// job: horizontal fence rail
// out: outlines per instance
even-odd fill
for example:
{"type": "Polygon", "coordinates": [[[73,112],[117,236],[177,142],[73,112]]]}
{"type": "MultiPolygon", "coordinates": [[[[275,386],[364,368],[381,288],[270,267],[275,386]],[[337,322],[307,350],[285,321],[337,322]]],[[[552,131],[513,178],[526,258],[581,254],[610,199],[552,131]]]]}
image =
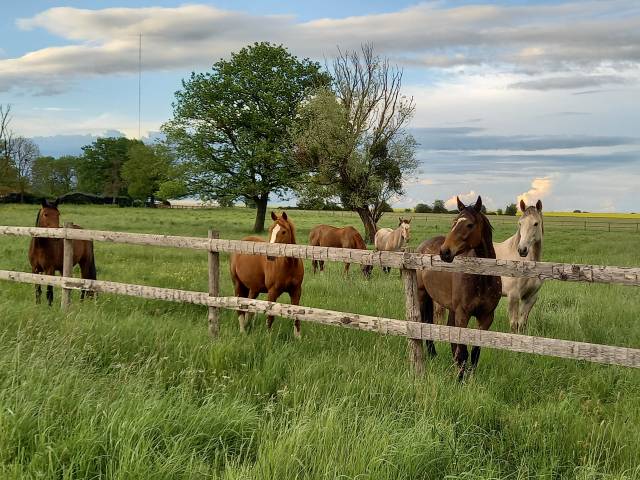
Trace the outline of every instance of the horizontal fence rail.
{"type": "Polygon", "coordinates": [[[546,280],[551,279],[555,280],[640,286],[640,268],[545,262],[502,260],[466,257],[456,258],[453,263],[447,263],[441,260],[438,255],[433,255],[405,252],[389,252],[338,248],[291,244],[273,244],[262,242],[163,235],[76,229],[0,226],[0,235],[101,241],[119,243],[183,248],[208,251],[294,257],[303,259],[333,261],[418,270],[422,269],[475,274],[518,277],[531,277],[546,280]]]}
{"type": "Polygon", "coordinates": [[[244,312],[261,313],[327,325],[337,326],[389,335],[402,336],[415,340],[431,340],[467,344],[533,354],[580,360],[604,364],[612,364],[636,368],[640,368],[640,349],[593,344],[589,343],[482,330],[429,324],[364,315],[236,297],[212,297],[207,293],[95,280],[86,280],[70,277],[60,277],[29,273],[0,270],[0,279],[14,282],[57,286],[67,289],[87,289],[102,293],[118,294],[142,298],[196,304],[212,307],[230,309],[244,312]]]}

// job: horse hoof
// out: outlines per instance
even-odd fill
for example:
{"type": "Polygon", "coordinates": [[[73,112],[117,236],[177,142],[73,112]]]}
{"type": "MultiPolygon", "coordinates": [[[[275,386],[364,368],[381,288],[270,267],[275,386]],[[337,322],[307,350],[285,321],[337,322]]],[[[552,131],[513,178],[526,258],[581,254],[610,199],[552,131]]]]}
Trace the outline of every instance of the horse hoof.
{"type": "Polygon", "coordinates": [[[302,339],[301,332],[296,330],[294,330],[294,336],[296,340],[300,340],[302,339]]]}

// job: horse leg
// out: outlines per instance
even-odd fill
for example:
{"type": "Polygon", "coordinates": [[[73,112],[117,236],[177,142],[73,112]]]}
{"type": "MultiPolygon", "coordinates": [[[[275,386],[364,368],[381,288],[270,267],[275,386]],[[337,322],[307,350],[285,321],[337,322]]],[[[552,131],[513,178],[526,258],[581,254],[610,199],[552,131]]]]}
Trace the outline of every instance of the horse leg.
{"type": "Polygon", "coordinates": [[[518,333],[518,321],[519,313],[520,301],[519,297],[513,293],[510,293],[508,298],[509,302],[508,307],[508,312],[510,323],[511,333],[518,333]]]}
{"type": "Polygon", "coordinates": [[[434,323],[440,324],[444,324],[445,322],[446,312],[447,312],[445,307],[440,304],[434,302],[434,311],[433,315],[434,319],[434,323]]]}
{"type": "Polygon", "coordinates": [[[316,273],[318,265],[318,261],[316,260],[312,260],[312,264],[313,274],[317,274],[316,273]]]}
{"type": "MultiPolygon", "coordinates": [[[[478,322],[480,330],[488,330],[492,324],[494,319],[494,312],[490,312],[492,313],[485,314],[478,317],[478,322]]],[[[476,368],[479,360],[480,352],[480,346],[473,346],[471,352],[471,365],[472,369],[476,368]]]]}
{"type": "MultiPolygon", "coordinates": [[[[302,288],[299,284],[294,290],[290,292],[291,305],[299,305],[300,300],[302,292],[302,288]]],[[[301,334],[300,321],[297,317],[294,321],[294,335],[296,339],[301,339],[301,334]]]]}
{"type": "MultiPolygon", "coordinates": [[[[46,294],[48,305],[51,307],[53,303],[53,286],[51,285],[47,285],[47,290],[46,294]]],[[[53,268],[48,268],[45,272],[46,275],[55,275],[55,269],[53,268]]]]}
{"type": "MultiPolygon", "coordinates": [[[[466,367],[466,363],[468,358],[468,350],[466,344],[457,344],[457,348],[454,355],[454,359],[458,368],[458,381],[462,383],[466,367]]],[[[469,319],[469,315],[465,313],[462,309],[456,312],[454,318],[455,326],[461,328],[466,328],[468,324],[469,319]]]]}
{"type": "Polygon", "coordinates": [[[347,275],[348,275],[350,265],[349,263],[345,263],[344,274],[347,275]]]}
{"type": "MultiPolygon", "coordinates": [[[[279,296],[281,294],[274,288],[273,288],[268,291],[268,296],[267,300],[270,302],[275,302],[279,296]]],[[[270,333],[274,319],[274,315],[268,315],[267,318],[266,323],[267,329],[270,333]]]]}
{"type": "MultiPolygon", "coordinates": [[[[81,274],[81,278],[85,279],[96,280],[96,270],[94,262],[93,257],[89,258],[85,258],[81,259],[80,264],[81,274]]],[[[95,292],[91,290],[87,289],[82,289],[80,298],[83,299],[86,297],[95,297],[95,292]]]]}
{"type": "MultiPolygon", "coordinates": [[[[234,284],[234,292],[236,297],[247,298],[249,293],[249,289],[241,283],[239,279],[233,278],[234,284]]],[[[239,311],[238,314],[238,319],[240,331],[242,333],[246,333],[246,328],[245,330],[246,322],[246,317],[247,313],[239,311]]]]}
{"type": "MultiPolygon", "coordinates": [[[[244,312],[238,317],[239,321],[240,329],[241,333],[246,333],[247,327],[251,328],[255,314],[256,313],[250,312],[244,312]]],[[[259,295],[260,291],[249,290],[248,297],[250,299],[256,299],[259,295]]]]}
{"type": "MultiPolygon", "coordinates": [[[[35,300],[36,304],[40,304],[41,302],[42,289],[40,284],[36,284],[35,287],[35,300]]],[[[39,267],[33,266],[32,267],[32,273],[34,274],[38,274],[42,272],[42,271],[39,267]]]]}
{"type": "Polygon", "coordinates": [[[531,311],[537,300],[537,292],[519,301],[520,303],[520,312],[518,324],[518,332],[522,334],[525,330],[527,325],[529,315],[531,311]]]}
{"type": "Polygon", "coordinates": [[[324,271],[324,267],[325,263],[323,260],[319,260],[321,261],[318,261],[320,267],[320,271],[322,272],[324,271]]]}

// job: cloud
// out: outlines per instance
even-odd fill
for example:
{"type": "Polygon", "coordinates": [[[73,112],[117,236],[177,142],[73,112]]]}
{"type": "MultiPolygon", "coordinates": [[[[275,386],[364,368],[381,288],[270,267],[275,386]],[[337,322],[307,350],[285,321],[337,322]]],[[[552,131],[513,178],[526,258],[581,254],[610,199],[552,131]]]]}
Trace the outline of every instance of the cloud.
{"type": "MultiPolygon", "coordinates": [[[[466,193],[460,193],[452,196],[445,201],[445,205],[447,209],[452,210],[457,209],[457,198],[459,198],[465,205],[474,204],[480,195],[475,190],[471,190],[466,193]]],[[[493,200],[487,196],[482,197],[483,203],[486,206],[493,204],[493,200]]]]}
{"type": "Polygon", "coordinates": [[[531,90],[574,89],[614,84],[629,84],[636,80],[624,76],[616,75],[576,75],[570,76],[543,78],[517,82],[510,84],[508,88],[531,90]]]}
{"type": "Polygon", "coordinates": [[[512,82],[515,87],[531,89],[566,88],[607,83],[620,83],[620,72],[626,71],[629,81],[637,80],[640,60],[640,17],[635,0],[616,0],[608,2],[589,1],[551,5],[475,5],[447,6],[440,2],[423,3],[388,13],[301,21],[291,15],[259,15],[196,4],[176,7],[112,8],[93,10],[65,7],[50,8],[32,17],[18,20],[21,29],[43,29],[66,40],[68,44],[36,50],[19,57],[0,60],[0,92],[16,87],[29,89],[41,94],[52,94],[69,88],[71,80],[81,76],[135,73],[138,67],[137,47],[139,33],[143,34],[143,69],[148,70],[178,70],[205,66],[255,40],[266,40],[291,46],[294,53],[319,58],[332,55],[337,44],[346,49],[358,48],[363,42],[372,42],[380,52],[405,64],[445,70],[489,66],[529,75],[563,73],[554,77],[522,79],[512,82]]]}
{"type": "Polygon", "coordinates": [[[551,176],[546,176],[544,177],[534,178],[531,183],[531,188],[527,191],[517,196],[517,202],[524,201],[526,205],[531,205],[536,203],[539,199],[543,199],[551,193],[553,185],[553,180],[551,176]]]}

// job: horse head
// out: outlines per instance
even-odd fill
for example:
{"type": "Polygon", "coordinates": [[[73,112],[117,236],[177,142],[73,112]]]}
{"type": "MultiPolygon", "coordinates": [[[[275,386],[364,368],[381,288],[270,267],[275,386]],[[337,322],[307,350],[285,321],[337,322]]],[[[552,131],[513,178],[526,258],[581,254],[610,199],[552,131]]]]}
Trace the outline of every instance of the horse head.
{"type": "Polygon", "coordinates": [[[517,248],[520,257],[527,257],[532,246],[542,241],[544,231],[542,209],[542,203],[539,199],[535,206],[526,206],[525,202],[521,199],[519,205],[522,215],[518,222],[519,235],[520,237],[517,248]]]}
{"type": "Polygon", "coordinates": [[[440,256],[442,260],[448,263],[452,262],[455,257],[466,252],[477,248],[487,241],[485,236],[491,228],[481,211],[482,207],[482,201],[479,195],[474,206],[465,206],[456,196],[459,212],[458,216],[454,219],[453,224],[440,249],[440,256]]]}
{"type": "Polygon", "coordinates": [[[408,244],[410,240],[410,233],[411,227],[410,225],[412,218],[406,219],[402,217],[399,217],[399,227],[401,230],[401,237],[403,241],[404,244],[408,244]]]}
{"type": "Polygon", "coordinates": [[[36,227],[51,228],[60,228],[59,218],[60,220],[60,213],[57,207],[58,203],[57,198],[53,203],[47,202],[49,200],[43,199],[41,203],[41,207],[38,213],[36,223],[36,227]]]}
{"type": "MultiPolygon", "coordinates": [[[[294,244],[296,243],[295,234],[295,228],[292,222],[288,218],[286,212],[282,212],[280,216],[276,215],[275,212],[271,212],[271,217],[274,222],[269,229],[269,243],[275,243],[294,244]]],[[[267,256],[267,260],[275,260],[276,257],[271,256],[267,256]]]]}

